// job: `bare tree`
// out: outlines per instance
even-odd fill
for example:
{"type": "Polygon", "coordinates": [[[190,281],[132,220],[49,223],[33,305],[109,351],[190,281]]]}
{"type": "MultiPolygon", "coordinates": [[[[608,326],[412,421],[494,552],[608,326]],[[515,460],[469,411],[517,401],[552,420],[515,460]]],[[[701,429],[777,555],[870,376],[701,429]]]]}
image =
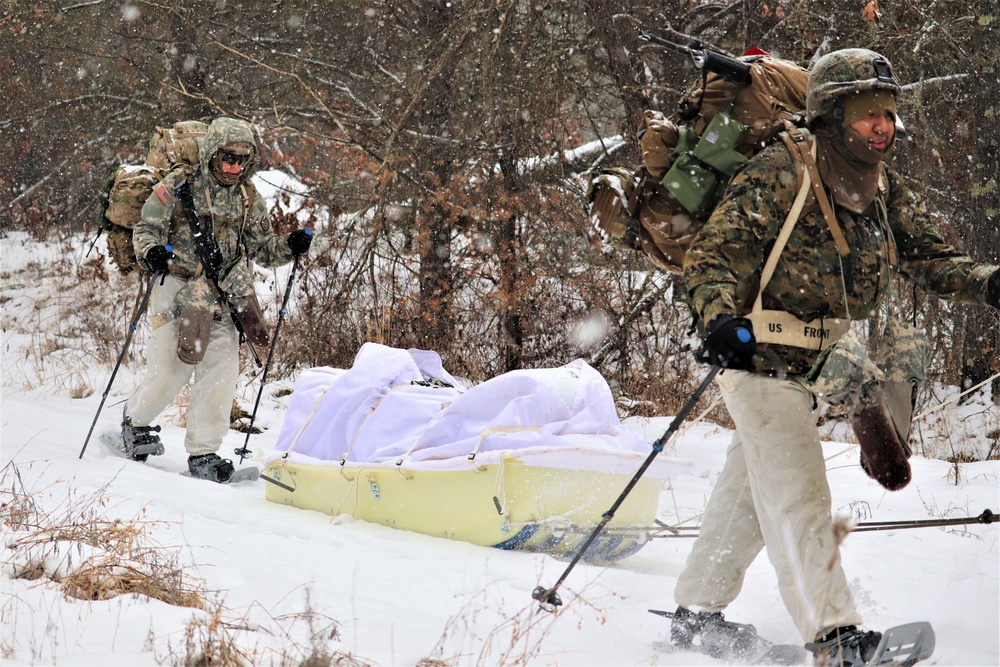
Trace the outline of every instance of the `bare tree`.
{"type": "MultiPolygon", "coordinates": [[[[300,316],[287,324],[283,370],[318,364],[346,365],[364,340],[437,349],[455,371],[477,380],[514,368],[562,363],[575,356],[589,356],[640,411],[652,401],[669,408],[691,374],[687,313],[677,279],[654,273],[642,258],[602,248],[591,233],[584,194],[588,173],[603,166],[638,164],[634,133],[644,108],[669,111],[696,74],[686,58],[642,42],[643,29],[682,43],[698,40],[736,55],[754,44],[806,65],[820,53],[851,45],[885,51],[908,86],[900,106],[914,138],[900,153],[901,168],[915,179],[946,234],[984,261],[997,258],[996,151],[997,47],[984,26],[992,8],[983,0],[968,5],[885,6],[880,15],[835,0],[661,3],[638,0],[537,3],[520,0],[367,0],[218,3],[64,2],[15,3],[0,24],[0,74],[6,101],[0,120],[0,223],[3,229],[76,230],[92,225],[93,197],[110,168],[121,161],[140,161],[153,128],[187,118],[229,115],[251,121],[261,133],[262,166],[293,173],[309,190],[298,211],[276,212],[275,224],[283,230],[310,220],[324,231],[300,275],[300,316]],[[599,321],[606,325],[601,337],[579,336],[578,332],[599,321]]],[[[920,321],[958,351],[940,371],[954,382],[982,377],[996,365],[996,320],[980,309],[945,309],[932,300],[918,308],[920,321]]]]}

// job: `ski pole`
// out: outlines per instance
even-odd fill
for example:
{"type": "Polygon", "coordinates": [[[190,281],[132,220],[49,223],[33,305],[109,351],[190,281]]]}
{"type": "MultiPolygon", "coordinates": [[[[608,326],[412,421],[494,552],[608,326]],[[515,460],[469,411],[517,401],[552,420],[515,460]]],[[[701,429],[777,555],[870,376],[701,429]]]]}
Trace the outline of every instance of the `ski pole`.
{"type": "Polygon", "coordinates": [[[547,589],[542,586],[536,587],[532,593],[532,598],[539,601],[545,610],[552,611],[562,603],[557,591],[600,532],[613,518],[615,513],[654,459],[661,451],[696,405],[722,367],[713,366],[696,390],[683,406],[662,436],[652,443],[652,450],[610,509],[603,514],[601,520],[580,548],[555,585],[547,589]]]}
{"type": "Polygon", "coordinates": [[[976,516],[935,519],[892,521],[859,523],[851,532],[859,532],[906,529],[925,527],[937,527],[978,523],[982,524],[997,523],[1000,516],[989,509],[985,509],[982,513],[976,516]]]}
{"type": "MultiPolygon", "coordinates": [[[[922,520],[918,519],[897,521],[863,522],[857,524],[849,532],[864,532],[950,526],[957,525],[1000,523],[1000,515],[988,508],[978,515],[974,516],[922,520]]],[[[699,526],[670,526],[659,520],[655,520],[657,534],[650,535],[650,539],[669,538],[694,538],[698,537],[699,526]]]]}
{"type": "MultiPolygon", "coordinates": [[[[150,277],[149,284],[130,324],[125,342],[113,370],[107,386],[102,395],[98,409],[79,455],[81,460],[85,452],[117,373],[129,347],[133,334],[137,327],[138,322],[146,308],[154,285],[157,273],[150,277]]],[[[167,245],[168,251],[172,249],[167,245]]]]}
{"type": "Polygon", "coordinates": [[[294,259],[276,324],[275,330],[268,353],[256,398],[250,422],[247,428],[245,441],[242,448],[237,448],[234,453],[240,455],[240,463],[252,453],[247,447],[266,381],[283,320],[286,314],[287,305],[299,263],[299,256],[295,255],[294,259]]]}

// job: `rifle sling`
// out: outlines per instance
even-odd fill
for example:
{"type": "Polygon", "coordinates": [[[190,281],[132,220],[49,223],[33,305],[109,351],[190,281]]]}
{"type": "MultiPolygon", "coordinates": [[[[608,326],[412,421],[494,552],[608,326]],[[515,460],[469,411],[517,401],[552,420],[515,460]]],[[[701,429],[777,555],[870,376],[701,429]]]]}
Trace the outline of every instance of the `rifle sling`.
{"type": "Polygon", "coordinates": [[[175,192],[179,200],[192,233],[195,249],[206,275],[218,294],[222,305],[229,314],[237,331],[240,335],[241,341],[246,340],[246,334],[241,324],[229,304],[227,296],[218,283],[218,273],[206,255],[208,243],[209,243],[198,221],[191,190],[189,182],[185,180],[176,188],[175,192]]]}

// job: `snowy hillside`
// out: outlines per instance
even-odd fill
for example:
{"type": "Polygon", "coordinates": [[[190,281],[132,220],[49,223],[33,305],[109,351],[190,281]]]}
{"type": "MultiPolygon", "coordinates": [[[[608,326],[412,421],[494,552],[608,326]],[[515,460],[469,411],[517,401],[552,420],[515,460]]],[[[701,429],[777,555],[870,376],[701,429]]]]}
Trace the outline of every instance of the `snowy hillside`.
{"type": "MultiPolygon", "coordinates": [[[[172,408],[161,421],[167,453],[142,465],[115,457],[94,438],[82,459],[78,458],[122,340],[130,304],[75,273],[88,270],[82,237],[45,246],[13,233],[2,240],[3,368],[0,494],[3,548],[0,552],[0,663],[12,665],[48,664],[89,666],[183,664],[212,651],[218,664],[413,665],[717,665],[719,661],[687,653],[657,652],[652,644],[667,638],[668,622],[647,612],[649,608],[673,609],[672,592],[692,542],[687,539],[656,539],[634,555],[607,568],[578,564],[559,592],[565,603],[557,615],[539,611],[530,596],[534,587],[554,585],[567,564],[544,555],[499,551],[267,503],[262,481],[227,487],[184,477],[183,408],[172,408]],[[107,326],[108,350],[79,349],[79,318],[89,327],[107,326]],[[107,581],[161,584],[166,601],[132,593],[120,594],[107,581]],[[81,583],[81,564],[108,576],[81,583]],[[102,308],[109,312],[105,326],[95,319],[102,308]]],[[[862,532],[848,536],[842,550],[846,572],[867,627],[878,629],[914,620],[930,620],[937,631],[937,647],[931,665],[1000,665],[1000,524],[862,532]]],[[[951,464],[916,456],[912,483],[905,490],[888,494],[860,471],[857,451],[840,435],[825,445],[836,512],[865,522],[964,517],[1000,509],[1000,461],[951,464]]],[[[661,496],[659,518],[667,524],[697,525],[732,434],[702,422],[674,442],[670,454],[694,462],[692,472],[673,478],[661,496]]],[[[727,619],[753,623],[764,637],[783,642],[798,641],[765,556],[760,555],[727,619]]],[[[119,371],[96,430],[114,428],[142,365],[131,356],[119,371]]],[[[948,418],[974,434],[996,428],[997,408],[984,395],[963,406],[946,408],[948,418]]],[[[274,446],[288,397],[277,398],[269,385],[257,422],[267,430],[249,439],[256,456],[274,446]]],[[[670,421],[666,417],[626,422],[652,441],[670,421]]],[[[231,430],[220,453],[227,456],[244,443],[244,434],[231,430]]],[[[241,402],[252,408],[256,375],[241,388],[241,402]]],[[[134,341],[140,354],[146,333],[141,326],[134,341]]],[[[267,288],[280,291],[283,283],[275,277],[267,288]]]]}

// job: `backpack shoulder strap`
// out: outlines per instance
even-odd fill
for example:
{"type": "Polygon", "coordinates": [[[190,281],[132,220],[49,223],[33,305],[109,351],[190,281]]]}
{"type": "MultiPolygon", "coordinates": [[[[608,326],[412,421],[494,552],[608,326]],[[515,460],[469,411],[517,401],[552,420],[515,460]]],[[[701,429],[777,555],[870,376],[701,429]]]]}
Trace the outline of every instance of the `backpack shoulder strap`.
{"type": "MultiPolygon", "coordinates": [[[[811,170],[806,169],[797,155],[797,146],[795,150],[789,148],[796,163],[796,174],[800,175],[798,192],[762,270],[759,290],[753,310],[758,312],[762,307],[762,295],[773,274],[780,256],[783,251],[800,216],[809,193],[812,180],[811,170]]],[[[782,139],[786,144],[793,143],[798,145],[794,138],[789,136],[787,132],[781,134],[782,139]]]]}
{"type": "Polygon", "coordinates": [[[851,253],[845,237],[835,216],[827,194],[824,189],[822,181],[816,165],[816,141],[798,128],[792,128],[782,133],[782,137],[797,163],[802,164],[809,175],[814,193],[841,256],[846,257],[851,253]]]}
{"type": "Polygon", "coordinates": [[[251,210],[255,204],[259,194],[252,182],[241,182],[240,185],[243,202],[243,217],[239,231],[244,257],[248,265],[250,264],[253,251],[245,239],[244,234],[251,210]]]}
{"type": "Polygon", "coordinates": [[[257,192],[255,186],[251,183],[240,182],[240,186],[243,202],[243,217],[240,229],[241,238],[246,225],[250,211],[255,203],[257,192]]]}
{"type": "Polygon", "coordinates": [[[258,193],[255,186],[250,182],[244,182],[240,185],[243,196],[245,209],[250,210],[256,201],[258,193]]]}
{"type": "Polygon", "coordinates": [[[785,145],[793,161],[797,184],[801,188],[804,178],[809,177],[805,162],[799,149],[798,144],[808,141],[807,135],[798,128],[790,123],[786,123],[785,129],[777,135],[785,145]]]}

